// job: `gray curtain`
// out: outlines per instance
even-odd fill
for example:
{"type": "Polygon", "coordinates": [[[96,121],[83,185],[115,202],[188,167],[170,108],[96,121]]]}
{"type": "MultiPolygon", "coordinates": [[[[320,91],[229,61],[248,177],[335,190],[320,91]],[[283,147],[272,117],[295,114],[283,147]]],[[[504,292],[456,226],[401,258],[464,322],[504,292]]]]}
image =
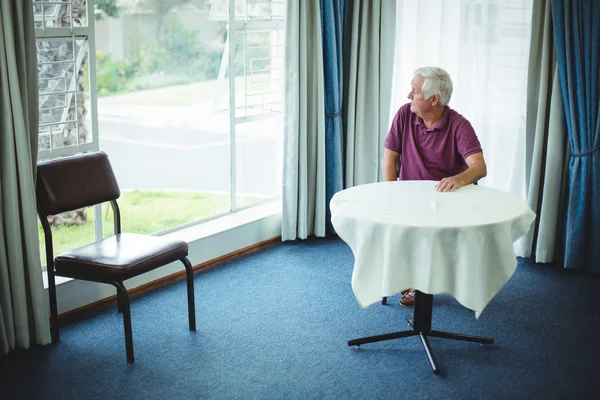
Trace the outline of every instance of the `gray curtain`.
{"type": "Polygon", "coordinates": [[[304,239],[311,235],[326,236],[326,177],[324,81],[320,7],[318,0],[287,1],[285,52],[284,113],[285,113],[282,206],[282,240],[304,239]]]}
{"type": "Polygon", "coordinates": [[[0,343],[1,355],[17,348],[27,348],[33,344],[50,344],[50,332],[43,285],[37,229],[35,194],[35,171],[37,155],[38,125],[37,60],[32,3],[28,0],[1,0],[0,5],[0,302],[0,343]]]}
{"type": "Polygon", "coordinates": [[[380,162],[383,152],[383,143],[389,129],[396,30],[396,2],[387,0],[353,0],[346,4],[347,10],[352,10],[346,25],[346,31],[349,32],[345,52],[348,56],[345,61],[345,90],[344,97],[346,150],[345,159],[345,188],[379,181],[383,179],[380,166],[380,162]]]}
{"type": "Polygon", "coordinates": [[[534,228],[523,238],[518,254],[525,257],[534,257],[537,262],[548,263],[560,254],[560,243],[559,221],[563,213],[568,167],[566,163],[568,151],[567,134],[558,73],[556,51],[554,40],[550,0],[534,0],[528,76],[526,131],[526,167],[527,203],[538,216],[534,228]]]}

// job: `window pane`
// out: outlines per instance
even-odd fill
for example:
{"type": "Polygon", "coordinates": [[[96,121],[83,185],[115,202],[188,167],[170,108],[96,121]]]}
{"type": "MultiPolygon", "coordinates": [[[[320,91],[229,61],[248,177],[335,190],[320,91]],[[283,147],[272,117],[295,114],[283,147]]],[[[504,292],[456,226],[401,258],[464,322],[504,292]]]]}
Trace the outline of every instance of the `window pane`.
{"type": "Polygon", "coordinates": [[[237,172],[236,189],[236,203],[238,207],[243,207],[273,198],[281,194],[281,173],[283,120],[281,114],[273,117],[236,125],[236,168],[237,172]]]}
{"type": "Polygon", "coordinates": [[[236,54],[236,74],[243,77],[240,88],[236,86],[236,118],[276,113],[281,114],[282,110],[282,74],[283,52],[283,31],[278,29],[252,30],[247,29],[234,35],[238,50],[236,54]]]}
{"type": "Polygon", "coordinates": [[[39,151],[52,150],[68,146],[76,146],[93,141],[89,127],[89,123],[86,119],[88,107],[89,89],[87,83],[87,60],[88,48],[86,39],[64,38],[37,40],[40,121],[39,119],[39,151]]]}
{"type": "MultiPolygon", "coordinates": [[[[62,253],[95,241],[94,228],[94,211],[92,207],[87,207],[70,212],[48,217],[48,221],[51,226],[52,232],[53,251],[55,257],[62,253]]],[[[40,257],[43,266],[43,270],[46,270],[45,238],[41,224],[38,223],[38,235],[40,243],[40,257]]]]}
{"type": "Polygon", "coordinates": [[[280,195],[281,179],[282,135],[283,130],[282,117],[283,109],[282,92],[283,81],[282,70],[284,51],[283,12],[278,13],[274,11],[282,11],[277,2],[257,0],[248,2],[248,17],[253,20],[237,27],[232,35],[236,51],[234,68],[238,77],[235,90],[236,142],[236,204],[241,207],[271,199],[280,195]]]}
{"type": "MultiPolygon", "coordinates": [[[[123,193],[120,200],[124,231],[151,233],[175,228],[181,225],[230,211],[230,127],[228,110],[221,106],[228,96],[228,78],[221,66],[228,61],[224,53],[226,37],[226,22],[210,20],[210,8],[197,6],[192,2],[178,5],[174,2],[139,2],[137,6],[131,6],[117,18],[106,18],[96,22],[97,78],[100,149],[108,153],[123,193]]],[[[110,212],[105,214],[105,232],[112,232],[110,212]]]]}

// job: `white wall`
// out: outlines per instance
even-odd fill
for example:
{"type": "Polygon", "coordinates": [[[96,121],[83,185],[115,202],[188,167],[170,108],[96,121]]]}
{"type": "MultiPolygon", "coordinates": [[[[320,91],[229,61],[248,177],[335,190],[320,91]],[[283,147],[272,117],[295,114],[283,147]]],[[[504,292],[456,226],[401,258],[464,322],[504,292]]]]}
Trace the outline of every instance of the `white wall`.
{"type": "MultiPolygon", "coordinates": [[[[96,49],[110,54],[112,60],[119,61],[136,53],[139,42],[156,41],[158,37],[157,26],[157,18],[155,14],[125,12],[117,18],[108,18],[95,22],[95,39],[96,49]]],[[[199,44],[214,41],[221,41],[221,33],[222,21],[213,21],[208,19],[209,11],[187,10],[185,11],[173,12],[169,14],[178,19],[186,28],[198,31],[197,36],[199,44]]]]}

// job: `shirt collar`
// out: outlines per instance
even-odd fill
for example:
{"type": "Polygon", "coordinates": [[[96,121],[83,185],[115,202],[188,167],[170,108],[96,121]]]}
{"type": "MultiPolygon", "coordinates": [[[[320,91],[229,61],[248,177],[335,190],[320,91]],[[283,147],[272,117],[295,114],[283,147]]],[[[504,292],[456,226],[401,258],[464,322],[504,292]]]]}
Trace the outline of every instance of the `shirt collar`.
{"type": "MultiPolygon", "coordinates": [[[[445,108],[440,119],[433,128],[426,129],[429,131],[438,130],[444,129],[447,125],[450,113],[450,108],[449,106],[445,106],[445,108]]],[[[418,125],[425,126],[424,122],[421,117],[420,117],[416,114],[413,113],[414,117],[413,124],[418,125]]]]}

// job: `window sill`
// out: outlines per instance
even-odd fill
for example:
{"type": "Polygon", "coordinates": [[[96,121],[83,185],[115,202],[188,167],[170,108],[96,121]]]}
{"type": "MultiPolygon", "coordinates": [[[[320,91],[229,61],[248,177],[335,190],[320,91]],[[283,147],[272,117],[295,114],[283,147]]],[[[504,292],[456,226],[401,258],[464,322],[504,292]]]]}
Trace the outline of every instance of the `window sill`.
{"type": "MultiPolygon", "coordinates": [[[[197,265],[281,235],[281,199],[238,211],[203,223],[165,234],[164,236],[169,238],[186,241],[189,247],[188,257],[192,265],[197,265]]],[[[59,314],[101,300],[114,294],[114,288],[110,285],[70,279],[71,278],[56,277],[59,314]]],[[[128,289],[168,276],[183,269],[181,263],[177,262],[136,277],[125,282],[128,289]]],[[[43,273],[44,286],[47,290],[47,274],[43,273]]]]}

